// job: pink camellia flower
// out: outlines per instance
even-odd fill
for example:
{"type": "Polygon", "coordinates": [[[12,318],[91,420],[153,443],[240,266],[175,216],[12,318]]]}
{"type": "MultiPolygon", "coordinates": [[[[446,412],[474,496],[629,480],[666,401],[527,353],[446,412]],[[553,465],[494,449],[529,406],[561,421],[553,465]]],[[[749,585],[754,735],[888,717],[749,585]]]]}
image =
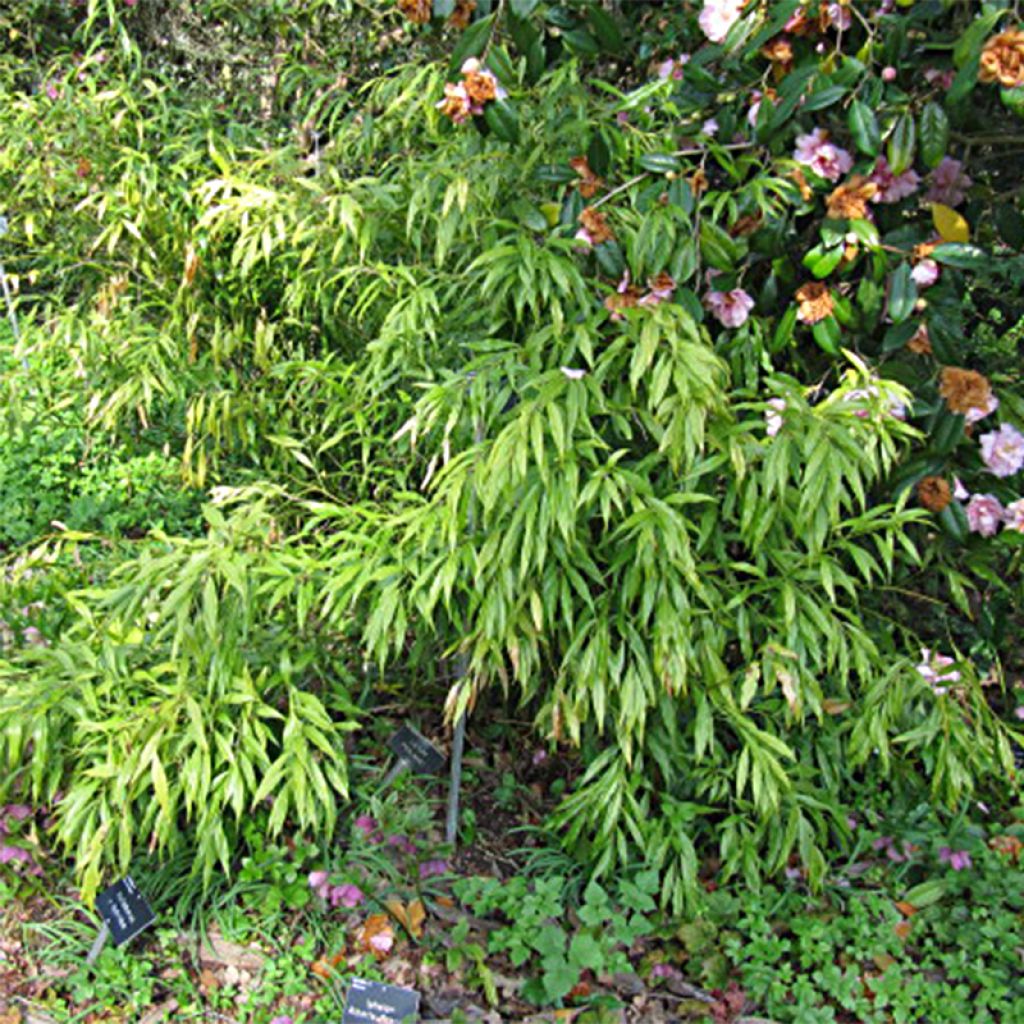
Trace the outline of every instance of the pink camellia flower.
{"type": "Polygon", "coordinates": [[[740,17],[745,0],[705,0],[703,9],[698,19],[698,24],[706,36],[713,42],[720,43],[724,41],[729,31],[740,17]]]}
{"type": "Polygon", "coordinates": [[[970,499],[965,510],[970,531],[979,533],[982,537],[990,537],[996,533],[1003,519],[1004,510],[999,500],[990,494],[974,494],[970,499]]]}
{"type": "Polygon", "coordinates": [[[8,845],[0,846],[0,864],[17,863],[25,863],[31,865],[34,863],[32,858],[28,851],[16,846],[8,845]]]}
{"type": "Polygon", "coordinates": [[[397,849],[406,854],[410,855],[415,854],[416,848],[413,842],[406,836],[398,834],[394,834],[387,837],[386,841],[387,845],[397,849]]]}
{"type": "Polygon", "coordinates": [[[319,870],[310,873],[308,877],[308,883],[311,889],[321,898],[326,900],[329,895],[329,884],[328,886],[329,874],[327,871],[319,870]]]}
{"type": "Polygon", "coordinates": [[[443,859],[434,859],[423,862],[419,866],[419,876],[421,880],[446,874],[450,869],[449,863],[443,859]]]}
{"type": "Polygon", "coordinates": [[[652,966],[649,976],[650,979],[666,978],[677,980],[682,980],[682,974],[679,969],[669,964],[659,963],[652,966]]]}
{"type": "Polygon", "coordinates": [[[1019,706],[1014,710],[1014,715],[1017,719],[1024,720],[1024,706],[1019,706]]]}
{"type": "Polygon", "coordinates": [[[723,326],[733,328],[739,327],[748,319],[749,315],[755,304],[754,299],[743,290],[738,288],[728,292],[710,291],[706,293],[704,303],[723,326]]]}
{"type": "Polygon", "coordinates": [[[362,832],[365,838],[374,843],[378,843],[382,841],[382,837],[378,829],[378,824],[372,816],[363,814],[356,817],[353,823],[356,829],[362,832]]]}
{"type": "Polygon", "coordinates": [[[1008,477],[1018,472],[1024,464],[1024,436],[1012,426],[1004,423],[995,431],[981,436],[980,441],[982,458],[990,472],[999,477],[1008,477]]]}
{"type": "Polygon", "coordinates": [[[881,836],[872,842],[872,848],[878,852],[884,851],[888,859],[896,863],[902,863],[908,860],[914,849],[913,845],[907,839],[901,842],[900,849],[896,846],[894,838],[890,836],[881,836]]]}
{"type": "Polygon", "coordinates": [[[365,900],[365,895],[359,887],[352,884],[347,883],[332,888],[330,892],[330,902],[333,907],[342,906],[350,909],[356,907],[365,900]]]}
{"type": "Polygon", "coordinates": [[[753,90],[751,95],[752,99],[751,104],[748,110],[747,117],[748,124],[752,127],[756,126],[758,114],[763,97],[763,93],[758,90],[753,90]]]}
{"type": "Polygon", "coordinates": [[[373,934],[369,939],[369,945],[375,952],[386,953],[390,951],[394,944],[394,935],[389,928],[373,934]]]}
{"type": "Polygon", "coordinates": [[[995,395],[990,393],[988,400],[984,406],[973,406],[969,408],[965,415],[965,423],[970,424],[978,422],[996,410],[999,406],[999,400],[995,395]]]}
{"type": "Polygon", "coordinates": [[[940,271],[938,263],[934,259],[926,258],[917,263],[913,268],[911,272],[911,277],[917,286],[922,289],[927,288],[935,284],[939,277],[940,271]]]}
{"type": "Polygon", "coordinates": [[[960,672],[956,670],[946,672],[942,671],[955,664],[954,659],[923,648],[922,652],[922,661],[916,668],[921,677],[934,689],[937,694],[945,694],[948,688],[937,685],[944,682],[955,682],[960,680],[960,672]]]}
{"type": "Polygon", "coordinates": [[[897,176],[893,173],[885,157],[879,157],[869,179],[879,186],[871,201],[878,203],[895,203],[913,194],[920,187],[920,179],[918,175],[913,169],[908,169],[897,176]]]}
{"type": "Polygon", "coordinates": [[[434,105],[439,109],[457,125],[464,123],[470,117],[472,104],[463,83],[448,83],[444,84],[444,98],[434,105]]]}
{"type": "Polygon", "coordinates": [[[1004,511],[1004,527],[1024,534],[1024,498],[1020,498],[1007,505],[1004,511]]]}
{"type": "Polygon", "coordinates": [[[954,484],[953,495],[955,499],[962,502],[968,500],[970,496],[970,494],[964,486],[962,482],[958,477],[954,476],[953,480],[954,484]]]}
{"type": "Polygon", "coordinates": [[[897,74],[896,68],[892,66],[887,66],[882,69],[881,76],[883,80],[888,83],[895,81],[897,74]]]}
{"type": "Polygon", "coordinates": [[[664,272],[647,280],[649,291],[638,300],[637,305],[644,307],[654,307],[672,299],[676,285],[674,279],[668,274],[664,272]]]}
{"type": "Polygon", "coordinates": [[[962,171],[962,162],[945,156],[931,174],[931,183],[924,199],[929,202],[938,202],[953,207],[965,202],[967,189],[972,185],[972,179],[962,171]]]}
{"type": "Polygon", "coordinates": [[[955,77],[955,72],[951,69],[942,70],[934,68],[926,68],[923,73],[923,77],[927,83],[938,86],[942,91],[948,91],[951,87],[955,77]]]}
{"type": "Polygon", "coordinates": [[[765,411],[765,419],[766,433],[768,437],[773,437],[777,435],[783,424],[783,414],[786,408],[786,401],[781,398],[773,398],[768,400],[767,404],[770,408],[765,411]]]}
{"type": "Polygon", "coordinates": [[[939,849],[938,858],[941,863],[947,863],[954,870],[966,870],[972,866],[972,861],[970,853],[964,850],[958,851],[954,851],[949,847],[944,847],[939,849]]]}
{"type": "Polygon", "coordinates": [[[684,74],[683,68],[690,59],[690,54],[686,53],[682,53],[676,58],[670,58],[657,65],[656,70],[659,79],[666,80],[670,77],[675,80],[681,80],[684,74]]]}
{"type": "Polygon", "coordinates": [[[831,181],[836,181],[853,168],[853,158],[848,152],[828,141],[828,132],[816,127],[811,134],[797,136],[794,160],[807,166],[819,176],[831,181]]]}
{"type": "Polygon", "coordinates": [[[833,2],[828,4],[827,11],[830,22],[833,27],[841,31],[845,31],[850,28],[852,21],[852,15],[847,5],[839,2],[833,2]]]}

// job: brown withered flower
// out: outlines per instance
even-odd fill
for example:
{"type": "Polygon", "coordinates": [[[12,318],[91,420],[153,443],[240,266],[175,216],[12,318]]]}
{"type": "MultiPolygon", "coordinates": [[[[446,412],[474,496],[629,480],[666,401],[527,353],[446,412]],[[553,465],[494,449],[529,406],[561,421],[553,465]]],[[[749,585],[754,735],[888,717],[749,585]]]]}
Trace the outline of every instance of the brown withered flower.
{"type": "Polygon", "coordinates": [[[805,283],[794,293],[798,303],[797,319],[808,324],[813,324],[825,319],[833,312],[834,304],[830,291],[824,283],[819,281],[805,283]]]}
{"type": "Polygon", "coordinates": [[[448,19],[448,23],[453,29],[462,30],[468,27],[472,14],[477,5],[475,0],[457,0],[456,5],[448,19]]]}
{"type": "Polygon", "coordinates": [[[797,186],[804,201],[809,201],[812,197],[813,193],[807,182],[802,170],[798,167],[789,172],[789,176],[797,186]]]}
{"type": "Polygon", "coordinates": [[[764,46],[760,54],[771,62],[774,79],[778,81],[787,75],[792,69],[794,58],[791,42],[784,36],[779,36],[764,46]]]}
{"type": "Polygon", "coordinates": [[[689,179],[690,188],[694,195],[698,196],[708,188],[708,178],[703,168],[698,168],[689,179]]]}
{"type": "Polygon", "coordinates": [[[595,246],[614,239],[614,234],[608,224],[605,216],[601,211],[591,208],[585,208],[580,215],[580,223],[582,228],[591,244],[595,246]]]}
{"type": "Polygon", "coordinates": [[[431,0],[398,0],[398,8],[406,19],[415,24],[425,24],[431,20],[433,5],[431,0]]]}
{"type": "Polygon", "coordinates": [[[914,334],[905,345],[912,353],[920,355],[931,355],[933,352],[926,323],[922,322],[919,326],[914,334]]]}
{"type": "Polygon", "coordinates": [[[616,292],[609,295],[604,299],[604,305],[611,315],[610,320],[623,320],[622,310],[636,307],[641,297],[641,290],[634,285],[622,283],[616,292]]]}
{"type": "Polygon", "coordinates": [[[751,215],[747,214],[740,217],[729,227],[728,232],[731,237],[745,237],[750,235],[757,231],[763,224],[763,215],[759,211],[757,214],[751,215]]]}
{"type": "Polygon", "coordinates": [[[956,367],[946,367],[941,371],[939,393],[945,399],[947,406],[952,412],[967,415],[972,409],[987,410],[991,405],[993,396],[990,383],[986,377],[979,372],[956,367]]]}
{"type": "Polygon", "coordinates": [[[463,86],[472,103],[481,106],[488,102],[497,98],[497,80],[493,74],[485,70],[474,69],[466,70],[464,65],[463,76],[463,86]]]}
{"type": "Polygon", "coordinates": [[[983,83],[999,82],[1005,88],[1014,88],[1024,84],[1024,28],[1018,26],[990,38],[985,44],[980,57],[978,80],[983,83]]]}
{"type": "Polygon", "coordinates": [[[827,199],[827,217],[835,219],[866,219],[869,201],[878,192],[879,184],[862,175],[854,175],[846,182],[835,189],[827,199]]]}
{"type": "Polygon", "coordinates": [[[580,156],[570,159],[569,164],[579,177],[576,183],[582,197],[590,199],[604,186],[604,181],[592,171],[585,156],[580,156]]]}
{"type": "Polygon", "coordinates": [[[917,498],[921,505],[931,511],[938,513],[950,504],[952,497],[951,488],[946,480],[937,476],[926,476],[920,480],[917,486],[917,498]]]}
{"type": "Polygon", "coordinates": [[[912,251],[912,259],[915,264],[923,260],[931,257],[939,242],[937,241],[916,244],[912,251]]]}

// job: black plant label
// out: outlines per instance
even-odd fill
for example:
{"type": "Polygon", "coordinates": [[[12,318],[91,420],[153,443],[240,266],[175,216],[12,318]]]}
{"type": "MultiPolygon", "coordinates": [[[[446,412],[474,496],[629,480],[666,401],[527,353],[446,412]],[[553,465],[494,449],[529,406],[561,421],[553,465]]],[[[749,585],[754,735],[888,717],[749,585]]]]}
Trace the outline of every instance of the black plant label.
{"type": "Polygon", "coordinates": [[[119,946],[129,941],[155,922],[155,913],[130,876],[112,885],[97,896],[96,907],[111,934],[114,944],[119,946]]]}
{"type": "Polygon", "coordinates": [[[398,987],[354,977],[348,992],[342,1024],[413,1024],[418,1018],[420,994],[414,990],[398,987]]]}
{"type": "Polygon", "coordinates": [[[445,756],[414,728],[404,724],[389,740],[389,747],[399,759],[405,762],[415,774],[432,774],[438,772],[445,762],[445,756]]]}

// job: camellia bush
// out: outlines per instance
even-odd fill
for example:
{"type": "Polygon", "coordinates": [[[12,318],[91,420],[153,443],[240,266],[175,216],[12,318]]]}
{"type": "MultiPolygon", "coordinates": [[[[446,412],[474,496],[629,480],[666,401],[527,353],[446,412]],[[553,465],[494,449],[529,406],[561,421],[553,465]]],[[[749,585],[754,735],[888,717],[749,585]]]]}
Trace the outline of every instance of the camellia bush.
{"type": "MultiPolygon", "coordinates": [[[[954,807],[971,795],[1008,792],[1021,699],[1020,570],[1024,515],[1020,176],[1013,161],[1024,100],[1024,35],[1007,4],[707,0],[703,5],[400,0],[377,11],[378,55],[346,72],[327,41],[343,13],[324,3],[275,21],[252,87],[265,100],[235,124],[209,76],[185,85],[151,32],[155,13],[143,1],[61,12],[71,26],[35,54],[35,76],[3,63],[3,180],[25,360],[7,371],[6,389],[25,395],[44,366],[79,400],[89,429],[175,451],[190,485],[212,489],[206,534],[137,539],[68,599],[60,630],[40,644],[9,644],[0,674],[0,746],[18,791],[59,801],[55,828],[94,891],[103,863],[126,863],[141,845],[170,850],[193,833],[207,871],[233,857],[224,820],[273,799],[272,827],[330,828],[347,783],[342,735],[359,721],[352,680],[364,657],[406,680],[433,679],[446,658],[464,667],[444,699],[449,721],[501,691],[528,706],[549,743],[579,747],[586,769],[549,824],[599,874],[640,861],[658,868],[665,902],[677,909],[696,897],[702,863],[751,881],[788,867],[821,884],[853,801],[891,787],[954,807]]],[[[230,5],[209,3],[206,25],[247,26],[230,5]]],[[[365,34],[368,12],[358,7],[342,22],[365,34]]]]}

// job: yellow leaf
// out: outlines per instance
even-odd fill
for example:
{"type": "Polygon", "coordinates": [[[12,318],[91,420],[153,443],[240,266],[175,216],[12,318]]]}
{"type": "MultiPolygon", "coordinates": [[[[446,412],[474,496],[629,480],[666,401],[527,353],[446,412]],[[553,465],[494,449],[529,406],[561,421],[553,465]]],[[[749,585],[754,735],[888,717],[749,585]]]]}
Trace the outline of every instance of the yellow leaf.
{"type": "Polygon", "coordinates": [[[970,236],[968,223],[965,218],[950,207],[940,203],[932,203],[931,207],[934,226],[944,242],[965,243],[969,241],[970,236]]]}

